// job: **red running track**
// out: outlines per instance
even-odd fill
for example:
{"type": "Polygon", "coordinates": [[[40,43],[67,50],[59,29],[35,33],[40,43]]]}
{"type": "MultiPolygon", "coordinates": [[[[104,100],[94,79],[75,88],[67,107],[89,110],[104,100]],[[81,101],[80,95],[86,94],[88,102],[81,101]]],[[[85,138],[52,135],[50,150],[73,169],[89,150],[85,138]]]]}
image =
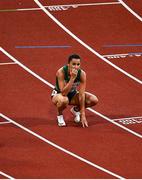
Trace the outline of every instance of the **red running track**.
{"type": "MultiPolygon", "coordinates": [[[[58,128],[56,122],[56,111],[50,99],[51,88],[46,85],[28,73],[17,64],[8,65],[0,66],[0,80],[1,86],[0,91],[1,95],[0,106],[0,112],[8,116],[18,123],[26,127],[34,132],[68,150],[114,173],[126,178],[141,178],[141,151],[142,147],[141,138],[135,136],[125,131],[93,113],[87,111],[87,117],[89,124],[89,128],[84,129],[79,125],[74,124],[73,119],[68,108],[65,113],[65,116],[68,128],[58,128]]],[[[110,66],[90,52],[67,34],[59,27],[42,11],[11,11],[0,12],[0,21],[1,47],[26,66],[49,82],[54,84],[55,80],[55,73],[57,69],[66,63],[67,56],[75,51],[82,56],[82,67],[87,73],[87,91],[96,94],[99,98],[99,104],[94,108],[111,119],[137,116],[141,116],[142,90],[141,85],[110,66]],[[15,46],[42,46],[44,45],[66,45],[70,47],[64,49],[58,48],[46,48],[23,49],[15,48],[15,46]]],[[[0,129],[1,141],[0,146],[1,150],[0,159],[0,170],[16,178],[114,178],[114,177],[87,164],[51,146],[10,123],[11,124],[0,124],[0,129]]],[[[142,47],[110,48],[105,48],[104,45],[109,44],[140,44],[141,40],[141,24],[136,18],[120,5],[107,5],[105,6],[86,6],[68,10],[51,12],[59,20],[70,30],[83,41],[101,54],[110,54],[134,52],[140,52],[142,47]]],[[[114,60],[110,60],[115,64],[141,80],[141,60],[135,57],[132,59],[128,56],[124,61],[114,60]]],[[[21,5],[18,0],[12,4],[7,1],[0,3],[1,9],[37,7],[33,1],[21,1],[21,5]]],[[[141,124],[136,124],[132,125],[127,125],[126,127],[138,133],[141,133],[141,124]]],[[[13,61],[1,52],[0,55],[0,63],[13,61]]],[[[50,4],[45,1],[41,1],[44,5],[62,4],[66,4],[66,1],[50,1],[50,4]]],[[[134,3],[124,1],[136,10],[139,9],[134,3]]],[[[86,3],[98,2],[100,1],[86,1],[86,3]]],[[[2,117],[1,122],[7,122],[2,117]]],[[[73,3],[73,1],[69,1],[68,3],[73,3]]]]}

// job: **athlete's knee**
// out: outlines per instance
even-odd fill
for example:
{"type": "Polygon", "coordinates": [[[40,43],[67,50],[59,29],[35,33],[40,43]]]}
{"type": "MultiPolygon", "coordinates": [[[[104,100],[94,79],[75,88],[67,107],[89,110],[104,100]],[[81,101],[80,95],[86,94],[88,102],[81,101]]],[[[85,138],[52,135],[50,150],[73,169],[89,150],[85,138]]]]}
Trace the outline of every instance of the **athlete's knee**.
{"type": "Polygon", "coordinates": [[[95,96],[93,96],[91,101],[93,105],[96,105],[98,102],[99,101],[97,97],[95,96]]]}
{"type": "Polygon", "coordinates": [[[98,102],[98,98],[94,95],[93,95],[89,97],[86,102],[87,106],[88,107],[95,106],[98,102]]]}
{"type": "Polygon", "coordinates": [[[58,107],[66,107],[69,103],[69,101],[67,97],[66,96],[62,96],[58,99],[57,106],[58,107]]]}

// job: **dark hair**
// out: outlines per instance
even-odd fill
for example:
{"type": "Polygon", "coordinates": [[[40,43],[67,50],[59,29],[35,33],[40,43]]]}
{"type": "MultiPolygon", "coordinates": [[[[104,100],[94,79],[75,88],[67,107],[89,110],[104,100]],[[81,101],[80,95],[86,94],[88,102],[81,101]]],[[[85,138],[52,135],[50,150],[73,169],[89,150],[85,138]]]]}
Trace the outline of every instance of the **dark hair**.
{"type": "Polygon", "coordinates": [[[80,56],[76,54],[73,54],[69,56],[68,59],[68,63],[70,63],[72,59],[81,59],[81,57],[80,56]]]}

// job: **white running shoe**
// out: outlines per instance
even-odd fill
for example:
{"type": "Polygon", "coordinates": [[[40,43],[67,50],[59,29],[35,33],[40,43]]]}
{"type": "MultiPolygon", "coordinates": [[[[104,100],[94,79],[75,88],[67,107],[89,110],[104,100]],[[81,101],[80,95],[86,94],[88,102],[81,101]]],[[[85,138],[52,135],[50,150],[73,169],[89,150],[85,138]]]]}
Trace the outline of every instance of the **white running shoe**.
{"type": "Polygon", "coordinates": [[[77,124],[78,123],[80,122],[80,112],[79,111],[75,111],[73,106],[70,110],[75,117],[74,120],[77,124]]]}
{"type": "Polygon", "coordinates": [[[58,126],[62,127],[65,126],[66,126],[66,124],[64,120],[63,115],[59,115],[61,116],[57,116],[58,126]]]}

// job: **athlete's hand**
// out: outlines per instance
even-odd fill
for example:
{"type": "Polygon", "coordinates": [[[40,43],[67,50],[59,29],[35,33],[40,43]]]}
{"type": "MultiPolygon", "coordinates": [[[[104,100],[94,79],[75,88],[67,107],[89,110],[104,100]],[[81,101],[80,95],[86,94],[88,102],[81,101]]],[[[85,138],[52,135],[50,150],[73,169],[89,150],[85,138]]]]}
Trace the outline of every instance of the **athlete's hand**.
{"type": "Polygon", "coordinates": [[[83,128],[86,127],[88,127],[88,123],[84,114],[82,117],[81,115],[81,121],[83,128]]]}
{"type": "Polygon", "coordinates": [[[70,73],[72,79],[76,79],[78,72],[78,70],[76,69],[72,69],[70,73]]]}

